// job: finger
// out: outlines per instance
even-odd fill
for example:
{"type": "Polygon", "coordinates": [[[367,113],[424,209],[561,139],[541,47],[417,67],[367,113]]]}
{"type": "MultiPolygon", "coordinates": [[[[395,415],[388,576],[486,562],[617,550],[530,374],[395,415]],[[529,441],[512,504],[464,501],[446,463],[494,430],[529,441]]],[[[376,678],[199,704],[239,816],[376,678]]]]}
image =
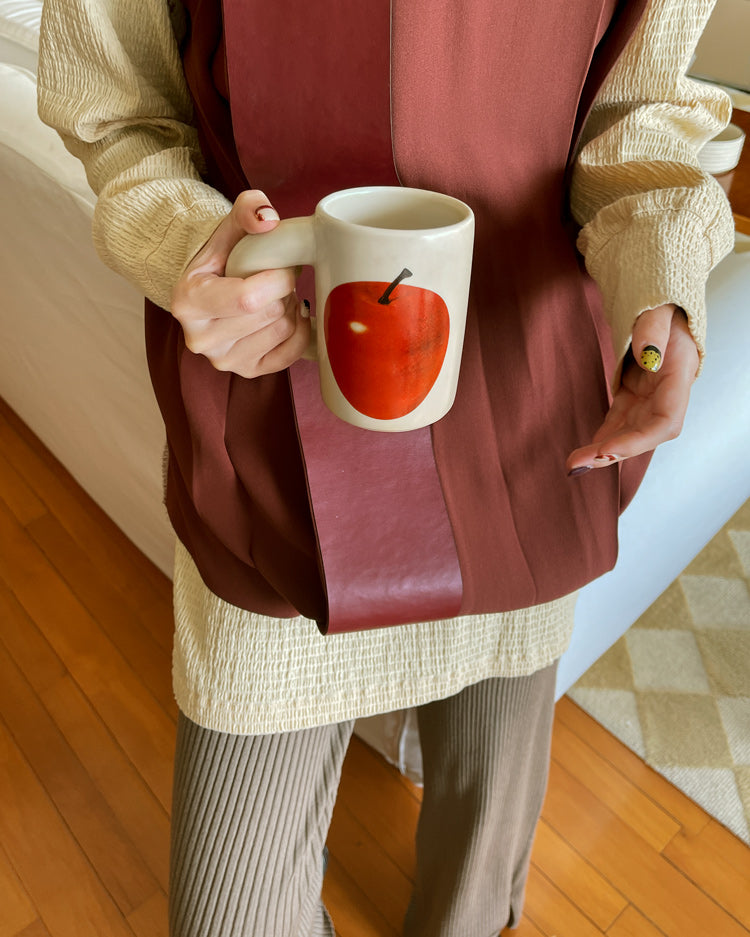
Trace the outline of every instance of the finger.
{"type": "Polygon", "coordinates": [[[225,355],[211,362],[220,370],[228,370],[245,377],[251,378],[285,369],[302,356],[309,342],[310,336],[310,320],[302,313],[299,303],[295,302],[289,305],[288,314],[251,336],[247,336],[235,342],[225,355]]]}
{"type": "Polygon", "coordinates": [[[239,232],[243,235],[247,233],[263,233],[273,229],[279,222],[279,216],[266,195],[260,190],[248,190],[241,193],[234,202],[232,214],[232,222],[239,226],[239,232]]]}
{"type": "Polygon", "coordinates": [[[262,271],[245,278],[221,278],[227,283],[237,285],[237,297],[236,304],[230,312],[223,315],[232,315],[236,309],[237,314],[256,315],[262,314],[266,306],[277,301],[285,299],[295,293],[296,283],[294,268],[283,268],[262,271]]]}
{"type": "Polygon", "coordinates": [[[203,354],[211,359],[223,356],[236,342],[259,333],[285,316],[286,308],[284,300],[278,300],[263,308],[262,314],[254,316],[238,315],[229,315],[221,318],[203,319],[183,323],[186,344],[189,350],[197,354],[203,354]]]}
{"type": "Polygon", "coordinates": [[[189,278],[189,289],[176,291],[172,306],[172,313],[183,323],[220,320],[236,317],[249,317],[257,319],[257,327],[261,327],[279,316],[278,309],[267,308],[294,293],[296,281],[293,268],[263,271],[245,279],[223,277],[208,273],[195,274],[189,278]]]}
{"type": "Polygon", "coordinates": [[[303,316],[298,311],[295,331],[290,338],[267,353],[258,363],[258,374],[273,373],[286,369],[305,354],[309,346],[311,338],[311,324],[310,319],[303,316]]]}
{"type": "Polygon", "coordinates": [[[591,443],[575,450],[570,455],[566,463],[569,474],[581,474],[583,470],[606,467],[615,463],[653,450],[662,443],[676,438],[681,432],[688,405],[691,383],[679,372],[664,381],[648,401],[648,412],[644,412],[646,405],[634,408],[631,395],[628,409],[628,394],[622,393],[618,396],[599,430],[595,434],[591,443]]]}
{"type": "Polygon", "coordinates": [[[245,328],[233,335],[230,328],[212,329],[214,336],[203,353],[217,369],[235,371],[246,376],[255,369],[255,364],[269,352],[292,336],[296,327],[296,312],[294,301],[278,303],[281,313],[277,318],[250,332],[245,328]],[[242,364],[242,370],[237,368],[242,364]]]}
{"type": "Polygon", "coordinates": [[[219,275],[223,275],[227,257],[236,244],[246,235],[264,233],[276,227],[279,221],[279,216],[264,193],[259,190],[248,190],[241,193],[234,202],[232,208],[188,267],[188,271],[206,271],[219,275]]]}
{"type": "Polygon", "coordinates": [[[672,318],[676,307],[672,304],[667,304],[642,312],[634,324],[631,343],[633,355],[638,365],[646,371],[655,372],[660,369],[669,340],[672,318]]]}
{"type": "Polygon", "coordinates": [[[567,463],[569,472],[581,467],[594,468],[604,468],[617,463],[653,450],[662,443],[675,438],[679,434],[682,425],[680,421],[664,417],[654,417],[640,429],[625,429],[618,433],[603,435],[597,442],[578,449],[571,453],[567,463]]]}

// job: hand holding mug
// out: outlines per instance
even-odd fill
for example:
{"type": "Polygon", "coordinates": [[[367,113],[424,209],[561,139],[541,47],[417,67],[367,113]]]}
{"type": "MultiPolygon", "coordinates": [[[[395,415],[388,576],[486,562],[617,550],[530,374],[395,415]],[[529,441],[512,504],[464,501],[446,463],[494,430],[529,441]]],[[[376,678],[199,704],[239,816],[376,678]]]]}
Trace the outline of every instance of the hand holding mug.
{"type": "Polygon", "coordinates": [[[283,370],[301,357],[310,339],[310,320],[295,293],[296,271],[291,267],[263,270],[248,278],[225,276],[227,259],[235,245],[248,235],[267,234],[279,225],[279,217],[262,192],[253,190],[241,193],[229,213],[188,266],[173,290],[172,313],[182,326],[188,350],[207,357],[218,370],[233,372],[248,378],[283,370]]]}
{"type": "Polygon", "coordinates": [[[226,269],[229,276],[253,276],[256,271],[310,264],[314,267],[317,314],[317,357],[322,398],[334,415],[360,428],[391,432],[417,429],[439,420],[452,405],[456,391],[467,309],[474,230],[474,215],[465,203],[441,193],[403,187],[374,186],[339,191],[321,199],[312,216],[287,219],[267,235],[244,237],[231,252],[226,269]]]}

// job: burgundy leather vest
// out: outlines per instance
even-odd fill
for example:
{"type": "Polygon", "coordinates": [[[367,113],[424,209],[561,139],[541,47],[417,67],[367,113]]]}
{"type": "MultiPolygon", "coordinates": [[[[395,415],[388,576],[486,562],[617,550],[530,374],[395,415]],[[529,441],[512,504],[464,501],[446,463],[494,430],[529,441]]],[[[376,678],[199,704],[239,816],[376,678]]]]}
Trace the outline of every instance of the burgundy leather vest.
{"type": "MultiPolygon", "coordinates": [[[[617,551],[617,517],[645,472],[646,458],[570,480],[563,469],[568,452],[590,440],[608,408],[609,345],[597,290],[582,269],[566,208],[567,172],[580,130],[596,92],[638,21],[646,0],[503,0],[393,0],[391,5],[364,0],[274,2],[185,0],[190,23],[182,54],[210,182],[231,199],[250,186],[262,188],[283,216],[309,214],[322,195],[348,186],[394,182],[447,192],[472,205],[477,225],[469,316],[458,394],[451,412],[425,433],[458,570],[452,614],[503,611],[545,602],[570,592],[612,567],[617,551]]],[[[167,505],[174,526],[211,590],[234,605],[282,618],[299,613],[326,622],[328,602],[294,415],[292,388],[287,372],[250,380],[222,372],[186,349],[179,325],[165,312],[147,303],[147,348],[154,387],[166,423],[169,449],[167,505]]],[[[427,601],[406,621],[444,616],[427,601]]],[[[384,489],[400,477],[398,460],[384,489]]],[[[429,567],[430,544],[419,561],[429,567]]]]}

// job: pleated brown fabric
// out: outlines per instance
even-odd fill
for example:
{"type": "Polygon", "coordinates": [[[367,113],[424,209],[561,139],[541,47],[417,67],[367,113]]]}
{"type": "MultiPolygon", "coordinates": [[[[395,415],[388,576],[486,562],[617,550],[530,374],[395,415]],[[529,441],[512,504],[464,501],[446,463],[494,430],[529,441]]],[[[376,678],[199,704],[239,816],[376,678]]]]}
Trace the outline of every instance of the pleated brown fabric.
{"type": "Polygon", "coordinates": [[[175,765],[170,875],[169,924],[171,937],[330,937],[335,933],[320,898],[323,873],[323,851],[345,753],[354,726],[351,722],[272,736],[237,736],[204,729],[180,715],[175,765]]]}
{"type": "MultiPolygon", "coordinates": [[[[182,937],[333,937],[334,930],[320,897],[323,874],[323,851],[353,721],[279,735],[237,736],[205,730],[180,715],[175,769],[170,886],[170,936],[182,937]]],[[[424,758],[425,793],[418,831],[416,887],[403,932],[408,937],[495,937],[506,924],[520,921],[530,848],[546,785],[556,669],[555,665],[528,677],[488,680],[418,710],[424,758]]]]}
{"type": "Polygon", "coordinates": [[[496,937],[503,928],[520,922],[532,843],[546,788],[554,704],[556,664],[527,677],[485,680],[455,695],[417,709],[424,767],[424,794],[417,835],[417,869],[415,887],[403,937],[496,937]]]}

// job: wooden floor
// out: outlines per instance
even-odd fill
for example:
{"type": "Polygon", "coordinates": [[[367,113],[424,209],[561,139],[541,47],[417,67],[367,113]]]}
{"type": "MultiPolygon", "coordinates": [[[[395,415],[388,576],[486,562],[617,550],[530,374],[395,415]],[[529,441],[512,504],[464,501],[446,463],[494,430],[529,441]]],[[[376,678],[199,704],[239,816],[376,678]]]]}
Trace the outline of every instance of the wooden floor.
{"type": "MultiPolygon", "coordinates": [[[[170,689],[171,594],[168,582],[122,536],[9,411],[0,405],[0,937],[165,937],[170,779],[176,712],[170,689]]],[[[516,937],[738,937],[750,934],[750,851],[566,699],[557,708],[550,785],[533,855],[525,916],[516,937]]],[[[419,791],[355,738],[348,756],[329,842],[331,857],[324,893],[341,937],[390,937],[396,935],[409,898],[419,791]]]]}

